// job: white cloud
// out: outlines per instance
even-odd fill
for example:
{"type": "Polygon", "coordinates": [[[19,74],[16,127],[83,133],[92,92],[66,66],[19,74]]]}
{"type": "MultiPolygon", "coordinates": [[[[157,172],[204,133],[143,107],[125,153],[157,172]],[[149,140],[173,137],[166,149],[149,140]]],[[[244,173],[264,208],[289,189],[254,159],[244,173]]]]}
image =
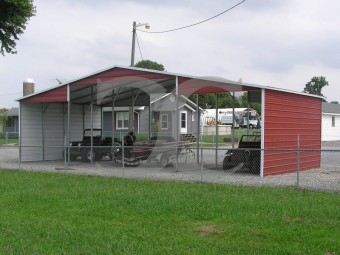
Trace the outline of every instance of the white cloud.
{"type": "MultiPolygon", "coordinates": [[[[322,91],[329,100],[340,101],[337,84],[340,74],[340,56],[338,52],[340,36],[337,30],[340,25],[340,18],[338,14],[340,3],[334,0],[320,1],[315,0],[307,1],[280,0],[276,1],[264,0],[247,0],[243,4],[229,12],[201,25],[171,33],[153,34],[138,32],[139,41],[144,58],[153,60],[163,64],[168,71],[201,76],[218,76],[235,80],[242,78],[244,82],[274,86],[298,91],[302,91],[306,83],[314,76],[324,75],[331,84],[322,91]]],[[[72,0],[47,1],[36,0],[37,16],[31,19],[24,34],[17,43],[18,54],[1,57],[0,66],[0,81],[3,89],[0,95],[1,107],[11,107],[22,91],[22,81],[29,76],[35,79],[37,90],[46,89],[57,84],[56,78],[64,81],[76,78],[113,65],[130,65],[132,21],[150,22],[152,31],[160,31],[188,25],[212,16],[239,2],[235,0],[197,1],[192,0],[174,1],[158,1],[152,0],[144,1],[72,0]],[[1,96],[12,93],[20,93],[12,96],[1,96]]],[[[136,62],[140,60],[140,54],[136,45],[136,62]]]]}

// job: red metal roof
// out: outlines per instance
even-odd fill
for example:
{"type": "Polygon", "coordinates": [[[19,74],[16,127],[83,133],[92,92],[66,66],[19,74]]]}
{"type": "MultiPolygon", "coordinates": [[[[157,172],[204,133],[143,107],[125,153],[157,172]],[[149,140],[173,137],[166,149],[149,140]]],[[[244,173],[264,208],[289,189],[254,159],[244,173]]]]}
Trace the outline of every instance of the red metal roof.
{"type": "Polygon", "coordinates": [[[88,75],[51,89],[32,94],[18,100],[20,101],[30,103],[66,102],[67,102],[67,86],[68,84],[72,87],[100,86],[102,84],[109,83],[118,85],[116,87],[137,83],[139,84],[133,86],[148,86],[151,82],[165,85],[169,87],[172,86],[172,91],[175,91],[175,79],[178,78],[179,94],[186,95],[196,94],[215,93],[242,91],[258,90],[262,87],[256,86],[245,86],[239,83],[226,80],[219,78],[212,78],[198,77],[176,74],[165,72],[137,68],[117,67],[117,66],[88,75]]]}
{"type": "Polygon", "coordinates": [[[165,73],[155,73],[151,71],[131,69],[127,69],[116,67],[96,74],[83,78],[71,83],[71,85],[79,86],[84,85],[90,85],[97,84],[100,79],[101,83],[110,81],[114,81],[115,79],[119,79],[123,78],[127,81],[130,79],[134,80],[137,78],[148,80],[160,80],[172,78],[174,77],[165,73]]]}
{"type": "Polygon", "coordinates": [[[36,95],[27,97],[22,100],[22,102],[29,103],[44,103],[55,102],[53,103],[60,102],[67,102],[67,88],[66,86],[62,86],[57,88],[46,91],[47,92],[40,93],[36,95]]]}
{"type": "MultiPolygon", "coordinates": [[[[67,87],[68,83],[72,87],[87,87],[110,83],[117,87],[122,86],[129,86],[131,82],[136,87],[150,86],[150,82],[154,85],[161,84],[166,87],[164,93],[165,92],[174,92],[175,84],[175,79],[178,78],[178,84],[179,94],[188,96],[194,94],[217,93],[227,92],[246,91],[260,90],[262,88],[277,91],[289,92],[295,94],[303,94],[299,92],[286,91],[274,88],[250,84],[244,84],[216,77],[199,77],[145,69],[137,68],[115,66],[74,80],[56,87],[27,96],[20,99],[18,101],[34,103],[61,102],[67,102],[67,87]],[[172,91],[168,91],[170,86],[173,86],[172,91]]],[[[314,95],[304,94],[304,96],[311,97],[315,97],[314,95]]],[[[153,93],[159,93],[157,91],[153,93]]]]}

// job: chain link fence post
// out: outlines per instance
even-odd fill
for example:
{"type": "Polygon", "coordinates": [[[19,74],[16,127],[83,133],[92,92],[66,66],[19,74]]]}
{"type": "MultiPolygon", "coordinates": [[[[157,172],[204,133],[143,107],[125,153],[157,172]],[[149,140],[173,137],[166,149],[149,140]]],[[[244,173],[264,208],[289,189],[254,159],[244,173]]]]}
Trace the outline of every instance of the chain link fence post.
{"type": "Polygon", "coordinates": [[[201,143],[201,170],[200,168],[201,172],[201,182],[203,182],[203,146],[201,143]]]}
{"type": "Polygon", "coordinates": [[[298,188],[299,186],[300,178],[299,174],[300,170],[300,135],[298,135],[297,138],[297,182],[296,184],[298,188]]]}
{"type": "Polygon", "coordinates": [[[125,152],[124,137],[122,141],[121,139],[122,143],[122,167],[123,173],[122,171],[123,177],[124,179],[125,175],[125,152]]]}
{"type": "Polygon", "coordinates": [[[19,143],[19,154],[18,163],[19,167],[18,165],[19,169],[20,171],[21,169],[21,155],[22,151],[21,148],[22,150],[21,146],[22,147],[19,143]]]}
{"type": "Polygon", "coordinates": [[[66,170],[67,166],[67,157],[68,153],[67,148],[67,140],[65,135],[64,140],[64,154],[63,152],[64,156],[64,167],[66,170]]]}

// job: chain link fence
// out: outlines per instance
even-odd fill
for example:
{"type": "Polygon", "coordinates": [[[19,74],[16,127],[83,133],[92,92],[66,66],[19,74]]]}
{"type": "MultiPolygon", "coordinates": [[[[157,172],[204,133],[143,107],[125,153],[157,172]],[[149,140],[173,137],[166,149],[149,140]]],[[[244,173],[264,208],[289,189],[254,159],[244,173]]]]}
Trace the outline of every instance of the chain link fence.
{"type": "MultiPolygon", "coordinates": [[[[0,146],[0,169],[8,169],[36,171],[46,171],[70,173],[87,175],[110,176],[129,178],[141,178],[165,180],[174,180],[219,183],[227,183],[241,185],[295,187],[325,191],[340,192],[340,142],[333,142],[323,143],[322,149],[316,152],[321,155],[320,166],[306,170],[299,163],[304,158],[314,158],[316,150],[289,150],[289,154],[293,152],[296,156],[295,160],[282,165],[276,172],[285,172],[289,165],[295,165],[297,170],[289,173],[260,177],[261,149],[244,149],[240,148],[234,149],[230,146],[218,147],[197,147],[184,141],[169,141],[165,143],[161,141],[145,142],[138,142],[131,146],[126,146],[119,141],[109,146],[57,146],[51,147],[7,145],[0,146]],[[30,157],[35,156],[35,161],[25,161],[25,155],[29,151],[30,157]],[[21,154],[22,162],[18,161],[21,154]],[[59,159],[55,160],[57,154],[59,159]]],[[[282,157],[288,151],[276,149],[276,157],[282,157]]]]}

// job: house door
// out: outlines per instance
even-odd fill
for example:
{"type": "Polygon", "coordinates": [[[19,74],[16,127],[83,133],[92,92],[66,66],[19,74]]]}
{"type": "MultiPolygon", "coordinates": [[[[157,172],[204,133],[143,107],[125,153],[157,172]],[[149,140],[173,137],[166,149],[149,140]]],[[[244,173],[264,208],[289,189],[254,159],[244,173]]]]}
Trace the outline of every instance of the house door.
{"type": "Polygon", "coordinates": [[[180,114],[180,133],[182,134],[186,134],[187,132],[187,112],[185,111],[181,111],[180,114]]]}

